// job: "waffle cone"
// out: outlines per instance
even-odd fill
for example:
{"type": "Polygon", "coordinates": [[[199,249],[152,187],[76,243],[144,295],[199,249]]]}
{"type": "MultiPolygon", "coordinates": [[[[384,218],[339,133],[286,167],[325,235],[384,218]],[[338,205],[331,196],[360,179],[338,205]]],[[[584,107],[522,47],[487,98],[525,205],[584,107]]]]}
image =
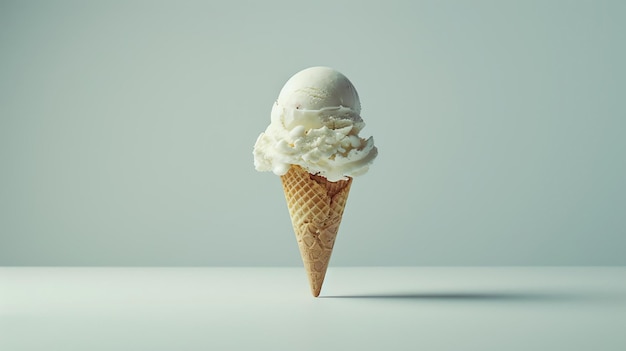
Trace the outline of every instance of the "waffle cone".
{"type": "Polygon", "coordinates": [[[335,182],[328,181],[325,177],[311,174],[301,167],[296,165],[291,165],[289,170],[281,179],[292,223],[302,258],[308,277],[312,294],[316,297],[319,296],[328,266],[346,202],[352,182],[352,178],[335,182]]]}

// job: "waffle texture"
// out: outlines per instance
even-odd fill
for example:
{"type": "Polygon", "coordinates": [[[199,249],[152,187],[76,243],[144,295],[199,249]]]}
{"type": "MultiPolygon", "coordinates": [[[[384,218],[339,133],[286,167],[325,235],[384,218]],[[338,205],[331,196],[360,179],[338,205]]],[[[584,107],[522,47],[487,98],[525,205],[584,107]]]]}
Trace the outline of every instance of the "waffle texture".
{"type": "Polygon", "coordinates": [[[329,262],[353,178],[332,182],[321,176],[311,174],[301,167],[296,165],[291,165],[289,170],[281,179],[294,230],[304,265],[308,275],[311,291],[315,297],[319,296],[329,262]]]}

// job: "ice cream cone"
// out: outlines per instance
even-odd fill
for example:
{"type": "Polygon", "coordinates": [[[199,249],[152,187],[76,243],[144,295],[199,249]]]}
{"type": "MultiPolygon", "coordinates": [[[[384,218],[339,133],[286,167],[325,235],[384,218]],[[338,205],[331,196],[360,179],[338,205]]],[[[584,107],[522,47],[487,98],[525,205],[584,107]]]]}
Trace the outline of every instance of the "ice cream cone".
{"type": "Polygon", "coordinates": [[[281,177],[287,203],[296,237],[313,295],[319,296],[329,263],[353,178],[365,174],[378,154],[373,137],[364,138],[359,135],[365,124],[361,116],[361,106],[359,96],[354,86],[345,75],[330,67],[310,67],[295,74],[285,83],[272,107],[270,124],[258,137],[253,150],[255,170],[262,172],[270,171],[281,177]]]}
{"type": "Polygon", "coordinates": [[[315,297],[319,296],[328,266],[353,178],[332,182],[321,176],[308,173],[304,168],[296,165],[291,165],[287,173],[281,176],[284,191],[292,223],[302,258],[309,280],[311,291],[315,297]]]}

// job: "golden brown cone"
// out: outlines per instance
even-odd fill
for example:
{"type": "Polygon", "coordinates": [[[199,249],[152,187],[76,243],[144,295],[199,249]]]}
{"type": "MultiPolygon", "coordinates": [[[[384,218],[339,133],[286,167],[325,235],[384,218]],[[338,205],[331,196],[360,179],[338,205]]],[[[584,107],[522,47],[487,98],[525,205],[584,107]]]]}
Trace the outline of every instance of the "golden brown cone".
{"type": "Polygon", "coordinates": [[[307,272],[312,293],[315,297],[319,296],[327,269],[342,216],[352,182],[352,178],[335,182],[328,181],[325,177],[311,174],[301,167],[296,165],[291,165],[287,173],[281,177],[286,200],[304,265],[307,272]]]}

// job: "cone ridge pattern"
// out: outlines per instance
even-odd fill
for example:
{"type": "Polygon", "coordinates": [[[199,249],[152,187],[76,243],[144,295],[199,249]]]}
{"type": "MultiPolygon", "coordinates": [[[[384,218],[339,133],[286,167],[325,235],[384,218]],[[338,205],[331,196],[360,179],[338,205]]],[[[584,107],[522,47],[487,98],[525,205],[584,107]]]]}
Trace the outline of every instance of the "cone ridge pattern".
{"type": "Polygon", "coordinates": [[[326,273],[341,220],[351,185],[352,179],[330,182],[324,177],[311,174],[301,167],[296,165],[291,165],[289,170],[281,179],[294,230],[305,268],[307,272],[311,289],[314,296],[318,296],[326,273]]]}

